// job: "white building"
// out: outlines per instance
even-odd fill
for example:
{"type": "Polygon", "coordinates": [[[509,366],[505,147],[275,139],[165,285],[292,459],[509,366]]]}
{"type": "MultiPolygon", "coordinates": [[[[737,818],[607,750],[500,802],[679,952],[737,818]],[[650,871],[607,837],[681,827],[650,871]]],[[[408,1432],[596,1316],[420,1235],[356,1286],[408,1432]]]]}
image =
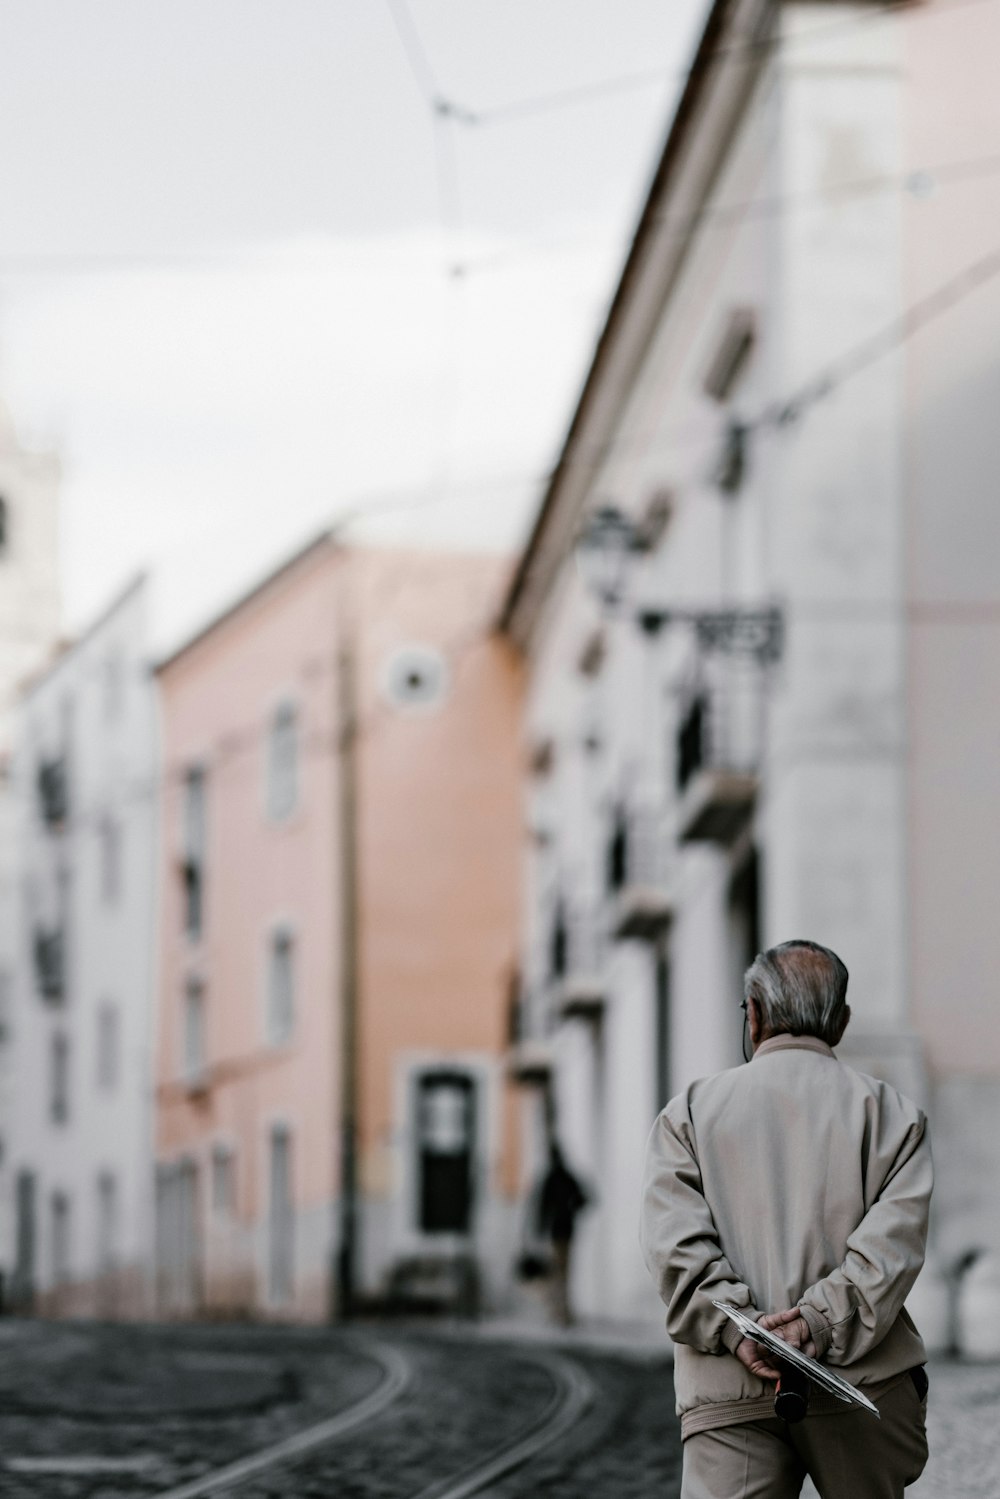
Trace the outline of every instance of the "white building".
{"type": "Polygon", "coordinates": [[[53,454],[32,452],[21,445],[6,411],[0,405],[0,1275],[7,1279],[13,1255],[10,1153],[11,986],[17,910],[16,867],[14,857],[13,805],[9,779],[10,740],[13,706],[19,686],[51,653],[57,643],[60,619],[57,542],[59,465],[53,454]]]}
{"type": "Polygon", "coordinates": [[[12,1290],[16,1301],[56,1313],[133,1315],[148,1308],[152,1221],[152,1023],[156,777],[154,686],[146,646],[146,586],[141,578],[25,692],[18,714],[14,768],[18,821],[19,933],[11,993],[12,1114],[10,1160],[14,1184],[16,1240],[12,1290]]]}
{"type": "Polygon", "coordinates": [[[658,1108],[688,1081],[740,1061],[742,972],[757,948],[800,935],[832,945],[849,965],[854,1019],[841,1053],[896,1082],[932,1108],[938,1164],[936,1263],[955,1275],[976,1251],[1000,1249],[994,1182],[1000,1133],[1000,929],[991,912],[1000,873],[997,664],[1000,660],[1000,538],[997,349],[1000,344],[1000,183],[995,168],[1000,106],[988,63],[1000,40],[996,7],[842,5],[715,0],[571,425],[507,602],[502,624],[528,658],[529,855],[521,1039],[513,1053],[539,1149],[547,1106],[572,1164],[595,1186],[597,1206],[582,1219],[575,1295],[583,1313],[646,1318],[659,1310],[635,1241],[643,1144],[658,1108]],[[576,541],[597,510],[613,504],[629,521],[628,585],[615,608],[602,607],[586,582],[576,541]]]}

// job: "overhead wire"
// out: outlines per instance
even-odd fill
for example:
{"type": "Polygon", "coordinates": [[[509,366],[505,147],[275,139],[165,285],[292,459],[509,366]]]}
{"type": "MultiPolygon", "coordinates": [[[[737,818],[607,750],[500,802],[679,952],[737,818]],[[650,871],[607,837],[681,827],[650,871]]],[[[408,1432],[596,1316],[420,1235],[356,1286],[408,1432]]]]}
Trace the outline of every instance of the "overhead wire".
{"type": "MultiPolygon", "coordinates": [[[[912,305],[885,326],[840,355],[786,397],[768,402],[746,424],[747,430],[784,429],[806,416],[817,404],[830,398],[835,392],[983,286],[1000,276],[1000,247],[996,247],[912,305]]],[[[257,719],[243,730],[227,731],[218,752],[208,764],[217,766],[251,749],[255,750],[269,729],[257,719]]],[[[452,668],[468,650],[486,640],[492,612],[481,621],[464,627],[446,652],[452,668]]],[[[370,733],[389,708],[376,702],[366,721],[358,721],[357,734],[370,733]]],[[[172,777],[182,780],[191,770],[189,759],[173,768],[172,777]]],[[[843,612],[856,616],[854,603],[844,606],[843,612]]],[[[337,742],[325,752],[340,753],[337,742]]],[[[834,605],[820,606],[828,616],[834,605]]],[[[160,779],[165,783],[172,773],[167,770],[160,779]]]]}
{"type": "Polygon", "coordinates": [[[1000,247],[994,247],[929,293],[912,304],[897,317],[832,360],[785,399],[769,402],[746,425],[749,431],[785,427],[801,419],[812,407],[831,396],[845,384],[906,343],[917,333],[1000,275],[1000,247]]]}
{"type": "MultiPolygon", "coordinates": [[[[839,355],[786,396],[768,400],[758,412],[741,423],[747,433],[767,427],[787,427],[848,380],[912,338],[917,332],[1000,274],[1000,248],[993,248],[898,316],[839,355]]],[[[333,523],[333,528],[378,519],[379,515],[414,513],[449,500],[450,494],[410,486],[400,489],[368,492],[357,495],[333,523]]],[[[483,493],[529,485],[543,486],[552,481],[552,471],[527,469],[455,481],[464,493],[483,493]]],[[[597,470],[610,456],[634,449],[637,439],[627,433],[590,446],[578,445],[559,463],[561,468],[585,467],[597,470]]],[[[683,440],[683,434],[660,451],[682,453],[705,447],[706,436],[702,430],[683,440]]],[[[932,168],[932,173],[965,175],[975,163],[956,162],[932,168]]],[[[1000,156],[981,158],[991,169],[1000,171],[1000,156]]]]}
{"type": "MultiPolygon", "coordinates": [[[[788,397],[768,403],[762,411],[742,424],[747,433],[768,426],[788,426],[845,381],[912,336],[918,329],[997,275],[999,251],[992,251],[901,316],[842,355],[788,397]]],[[[662,227],[684,232],[705,223],[729,224],[742,214],[767,216],[788,212],[805,204],[899,188],[932,186],[941,181],[960,181],[1000,172],[1000,155],[995,154],[910,169],[906,173],[875,176],[833,186],[822,194],[761,197],[714,205],[684,217],[663,216],[662,227]]],[[[444,98],[403,0],[386,1],[414,78],[437,122],[461,122],[461,114],[444,98]]],[[[591,453],[579,447],[563,461],[563,466],[584,464],[593,467],[626,445],[620,437],[595,446],[591,453]]],[[[520,474],[465,482],[463,489],[546,482],[551,475],[527,472],[520,474]]],[[[417,509],[451,498],[447,492],[415,492],[405,508],[417,509]]],[[[457,229],[458,214],[450,210],[448,192],[440,191],[442,225],[457,229]]],[[[806,33],[807,40],[857,24],[857,18],[806,33]]],[[[952,10],[997,0],[943,0],[938,8],[952,10]]],[[[397,509],[395,496],[383,507],[367,503],[355,518],[374,516],[378,508],[397,509]]],[[[900,1],[871,9],[887,14],[900,9],[900,1]]],[[[438,171],[439,190],[448,178],[438,171]]],[[[694,439],[702,445],[704,435],[694,439]]]]}
{"type": "Polygon", "coordinates": [[[285,276],[309,271],[326,275],[331,269],[411,279],[430,273],[405,257],[354,253],[335,245],[324,247],[305,245],[264,250],[204,250],[152,252],[0,250],[0,274],[9,276],[146,274],[161,271],[206,274],[217,272],[249,276],[285,276]]]}
{"type": "MultiPolygon", "coordinates": [[[[932,197],[940,187],[1000,177],[1000,153],[991,152],[978,156],[918,163],[898,172],[877,173],[832,183],[813,191],[753,195],[709,204],[685,214],[655,214],[651,221],[658,233],[675,233],[681,238],[697,228],[726,228],[743,218],[769,220],[812,209],[823,210],[854,199],[899,192],[919,200],[932,197]]],[[[203,270],[239,270],[251,275],[296,273],[303,268],[349,268],[414,275],[428,274],[389,260],[374,267],[371,259],[342,259],[337,250],[326,253],[305,249],[273,256],[205,253],[138,255],[17,252],[0,252],[0,274],[135,271],[166,269],[203,270]]],[[[584,243],[608,242],[610,235],[584,235],[563,231],[472,257],[448,258],[447,274],[465,278],[584,243]]]]}
{"type": "MultiPolygon", "coordinates": [[[[992,152],[977,156],[913,165],[900,172],[875,173],[862,177],[832,182],[817,190],[752,196],[709,204],[685,214],[657,213],[650,218],[655,237],[671,234],[683,239],[700,228],[725,229],[746,219],[771,220],[813,209],[827,210],[853,200],[895,193],[908,194],[917,200],[931,197],[941,187],[1000,176],[1000,153],[992,152]]],[[[525,249],[516,245],[467,260],[461,267],[463,275],[469,276],[524,260],[525,249]]],[[[536,241],[531,252],[561,247],[550,239],[536,241]]],[[[580,245],[580,235],[560,237],[563,245],[580,245]]]]}
{"type": "MultiPolygon", "coordinates": [[[[1000,275],[1000,249],[993,249],[924,297],[886,325],[837,357],[788,397],[768,403],[744,424],[747,431],[789,427],[844,385],[903,344],[939,316],[1000,275]]],[[[451,124],[490,123],[490,115],[463,110],[442,96],[417,39],[399,24],[400,0],[387,0],[416,77],[421,78],[435,119],[437,175],[442,222],[457,233],[460,227],[460,200],[451,124]]],[[[740,212],[765,214],[789,211],[795,201],[788,198],[723,205],[688,218],[686,224],[665,219],[663,224],[680,232],[712,217],[724,222],[740,212]]],[[[257,720],[251,731],[227,733],[225,750],[214,763],[220,765],[258,746],[268,729],[257,720]]],[[[984,175],[1000,171],[1000,156],[951,165],[954,180],[968,179],[978,167],[984,175]]],[[[873,178],[849,187],[833,188],[830,193],[867,193],[907,184],[905,178],[873,178]]],[[[453,662],[485,638],[483,624],[462,630],[459,642],[447,653],[453,662]]],[[[377,703],[357,729],[358,736],[372,733],[389,705],[377,703]]],[[[332,744],[310,739],[309,753],[340,754],[340,744],[335,734],[332,744]]],[[[593,91],[576,89],[561,96],[566,102],[578,102],[593,91]]],[[[182,779],[190,766],[165,769],[161,781],[164,786],[172,774],[182,779]]],[[[940,179],[949,170],[949,163],[935,169],[917,169],[940,179]]],[[[953,0],[948,10],[989,0],[953,0]]],[[[612,91],[629,85],[622,79],[607,81],[605,88],[612,91]]],[[[537,108],[546,101],[526,101],[520,109],[537,108]]],[[[899,8],[898,3],[877,8],[886,14],[899,8]]],[[[145,796],[158,795],[163,786],[159,784],[145,796]]],[[[504,118],[504,111],[493,111],[493,119],[504,118]]],[[[428,495],[416,503],[432,502],[428,495]]],[[[816,41],[816,31],[807,39],[816,41]]],[[[513,117],[510,106],[505,117],[513,117]]]]}
{"type": "MultiPolygon", "coordinates": [[[[805,417],[814,407],[833,396],[842,386],[909,341],[931,323],[1000,276],[1000,246],[995,246],[880,327],[833,357],[787,393],[765,400],[754,414],[737,419],[744,439],[761,430],[788,428],[805,417]]],[[[712,437],[703,431],[691,434],[690,440],[669,442],[670,431],[659,426],[646,434],[621,433],[590,444],[578,443],[560,457],[553,472],[583,468],[596,475],[610,458],[638,451],[656,440],[659,456],[679,455],[705,449],[712,437]]]]}
{"type": "Polygon", "coordinates": [[[442,315],[439,339],[439,366],[437,382],[437,441],[436,472],[431,473],[430,488],[452,494],[452,464],[460,389],[459,366],[464,317],[460,247],[463,233],[462,196],[456,137],[457,116],[444,97],[406,0],[386,0],[386,5],[417,88],[430,115],[441,243],[442,267],[449,289],[442,315]]]}
{"type": "MultiPolygon", "coordinates": [[[[501,125],[591,103],[656,84],[674,81],[683,85],[697,69],[719,60],[762,55],[773,49],[777,39],[771,30],[761,35],[741,37],[708,49],[682,68],[648,68],[567,87],[492,106],[474,107],[438,94],[435,107],[458,124],[471,128],[501,125]]],[[[912,0],[885,0],[885,3],[868,5],[856,15],[805,29],[800,34],[780,39],[783,49],[814,44],[867,25],[912,6],[912,0]]],[[[944,13],[997,2],[993,0],[937,0],[931,15],[935,18],[944,13]]]]}

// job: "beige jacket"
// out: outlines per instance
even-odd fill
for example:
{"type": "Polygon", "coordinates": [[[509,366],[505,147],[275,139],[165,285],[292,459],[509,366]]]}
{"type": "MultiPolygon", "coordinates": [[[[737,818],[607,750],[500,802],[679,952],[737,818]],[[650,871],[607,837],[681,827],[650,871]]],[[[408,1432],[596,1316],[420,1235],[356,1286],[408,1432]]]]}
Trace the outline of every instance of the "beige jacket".
{"type": "MultiPolygon", "coordinates": [[[[711,1303],[726,1300],[753,1316],[798,1305],[810,1324],[819,1357],[876,1396],[927,1355],[903,1304],[924,1260],[932,1167],[925,1115],[890,1086],[846,1067],[819,1038],[780,1035],[761,1043],[751,1063],[696,1082],[667,1105],[653,1127],[647,1149],[640,1238],[647,1265],[667,1308],[666,1327],[675,1344],[675,1387],[683,1434],[773,1414],[773,1388],[749,1373],[734,1355],[740,1333],[711,1303]]],[[[817,1391],[809,1409],[818,1413],[833,1399],[817,1391]]]]}

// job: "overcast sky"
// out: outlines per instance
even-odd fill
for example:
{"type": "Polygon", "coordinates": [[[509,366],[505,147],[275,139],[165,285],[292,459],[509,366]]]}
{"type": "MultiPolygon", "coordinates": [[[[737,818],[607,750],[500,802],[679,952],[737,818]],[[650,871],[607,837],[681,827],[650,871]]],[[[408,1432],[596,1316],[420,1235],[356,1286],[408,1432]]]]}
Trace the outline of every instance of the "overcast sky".
{"type": "Polygon", "coordinates": [[[686,65],[706,0],[409,0],[410,57],[386,0],[0,0],[0,391],[27,439],[56,444],[64,459],[62,546],[67,626],[79,629],[139,565],[154,570],[157,645],[172,644],[289,549],[363,495],[406,506],[358,529],[358,538],[514,549],[531,518],[540,476],[556,454],[686,65]],[[653,80],[573,104],[436,130],[449,188],[441,204],[433,118],[421,85],[479,112],[651,70],[653,80]]]}

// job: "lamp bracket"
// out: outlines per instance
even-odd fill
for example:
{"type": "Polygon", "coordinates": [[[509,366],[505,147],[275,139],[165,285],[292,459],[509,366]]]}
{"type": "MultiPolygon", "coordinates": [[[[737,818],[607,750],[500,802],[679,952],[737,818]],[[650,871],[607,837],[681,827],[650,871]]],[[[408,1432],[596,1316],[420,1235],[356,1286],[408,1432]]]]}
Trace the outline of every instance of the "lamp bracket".
{"type": "Polygon", "coordinates": [[[782,611],[776,606],[757,609],[694,610],[685,608],[664,610],[644,609],[636,616],[640,628],[649,635],[657,635],[661,629],[676,624],[687,624],[694,628],[700,646],[707,652],[716,651],[728,655],[752,656],[762,665],[772,664],[781,658],[783,644],[784,624],[782,611]]]}

